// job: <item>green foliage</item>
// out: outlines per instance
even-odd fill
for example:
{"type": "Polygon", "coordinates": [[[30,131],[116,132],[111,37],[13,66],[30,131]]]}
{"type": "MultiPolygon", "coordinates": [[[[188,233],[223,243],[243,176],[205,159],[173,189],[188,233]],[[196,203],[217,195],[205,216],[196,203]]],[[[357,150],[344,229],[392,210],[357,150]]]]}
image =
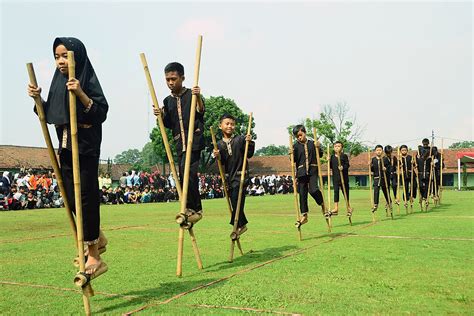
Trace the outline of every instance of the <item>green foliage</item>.
{"type": "MultiPolygon", "coordinates": [[[[314,138],[313,127],[317,129],[318,138],[324,148],[329,144],[332,146],[336,141],[341,141],[344,145],[344,151],[352,156],[356,156],[367,150],[366,146],[362,144],[361,139],[364,129],[364,128],[357,124],[355,115],[350,116],[350,107],[344,102],[339,102],[334,105],[325,105],[319,115],[319,119],[306,118],[300,122],[305,126],[308,137],[314,138]]],[[[288,132],[292,134],[292,130],[295,125],[288,126],[288,132]]]]}
{"type": "Polygon", "coordinates": [[[124,151],[121,153],[116,155],[114,161],[115,163],[122,164],[132,164],[130,165],[136,164],[140,164],[143,162],[140,150],[136,149],[131,149],[124,151]]]}
{"type": "Polygon", "coordinates": [[[462,142],[457,142],[450,145],[449,148],[450,149],[456,149],[469,148],[473,148],[474,146],[474,141],[460,141],[462,142]]]}
{"type": "Polygon", "coordinates": [[[289,150],[288,146],[281,145],[277,146],[277,145],[272,144],[267,146],[266,146],[259,149],[255,152],[255,156],[268,156],[283,155],[287,155],[289,151],[289,150]]]}

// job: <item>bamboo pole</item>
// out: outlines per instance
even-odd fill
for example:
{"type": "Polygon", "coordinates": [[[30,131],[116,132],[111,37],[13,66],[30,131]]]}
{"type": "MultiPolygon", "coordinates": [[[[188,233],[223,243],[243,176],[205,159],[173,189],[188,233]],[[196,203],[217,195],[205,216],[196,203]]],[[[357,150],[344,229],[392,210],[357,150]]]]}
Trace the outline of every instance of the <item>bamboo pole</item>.
{"type": "MultiPolygon", "coordinates": [[[[234,222],[233,229],[231,236],[231,248],[230,252],[229,263],[233,261],[235,241],[240,237],[237,234],[238,227],[238,223],[242,201],[243,187],[244,187],[247,164],[248,147],[250,142],[246,139],[244,151],[244,156],[243,160],[241,176],[239,186],[239,190],[237,204],[235,212],[234,222]]],[[[246,137],[250,136],[251,134],[252,116],[252,112],[250,112],[247,132],[246,137]]]]}
{"type": "MultiPolygon", "coordinates": [[[[419,202],[421,210],[422,213],[423,211],[423,196],[422,198],[420,183],[419,178],[418,165],[417,161],[418,151],[417,154],[413,157],[415,157],[414,162],[414,167],[416,170],[415,176],[417,185],[417,189],[419,198],[419,202]]],[[[415,172],[415,170],[411,171],[414,172],[415,172]]]]}
{"type": "MultiPolygon", "coordinates": [[[[432,150],[432,146],[430,146],[430,150],[429,155],[430,158],[429,175],[428,189],[426,198],[425,205],[426,211],[428,211],[430,195],[431,195],[431,187],[432,177],[433,171],[432,173],[433,167],[433,163],[432,150]]],[[[425,167],[425,171],[426,173],[426,169],[425,167]]],[[[425,166],[426,168],[426,165],[425,166]]]]}
{"type": "MultiPolygon", "coordinates": [[[[57,157],[54,150],[47,124],[44,109],[42,103],[41,97],[39,96],[34,98],[35,104],[44,138],[47,146],[48,152],[53,169],[54,173],[55,173],[59,189],[63,196],[63,200],[65,208],[72,231],[73,232],[74,244],[77,248],[77,233],[75,219],[73,214],[70,208],[69,202],[65,193],[64,182],[63,184],[62,176],[57,157]]],[[[32,85],[38,88],[36,77],[32,63],[28,63],[26,64],[31,86],[32,85]]]]}
{"type": "MultiPolygon", "coordinates": [[[[194,130],[195,114],[196,110],[197,96],[193,94],[192,96],[188,131],[188,135],[185,158],[185,165],[183,179],[183,184],[180,209],[180,213],[184,216],[186,208],[189,184],[189,178],[191,158],[194,130]]],[[[184,233],[184,229],[181,225],[179,228],[178,245],[177,268],[176,273],[178,277],[182,276],[182,259],[183,255],[184,233]]],[[[198,86],[199,82],[200,63],[202,46],[202,36],[198,35],[198,40],[195,60],[194,79],[194,86],[198,86]]],[[[183,138],[183,146],[185,140],[183,138]]]]}
{"type": "Polygon", "coordinates": [[[397,209],[399,217],[401,215],[400,212],[400,150],[398,146],[397,148],[397,180],[396,197],[397,209]]]}
{"type": "Polygon", "coordinates": [[[319,148],[317,145],[318,138],[317,135],[317,129],[313,126],[314,142],[315,150],[317,162],[319,181],[321,194],[323,201],[323,216],[325,216],[326,221],[328,228],[328,232],[331,232],[331,217],[326,217],[326,215],[329,211],[326,204],[324,200],[324,193],[323,195],[324,185],[322,179],[322,172],[320,159],[319,152],[319,148]]]}
{"type": "Polygon", "coordinates": [[[351,227],[352,225],[352,218],[351,220],[352,213],[352,209],[351,209],[349,200],[347,194],[345,186],[345,180],[344,182],[343,172],[341,169],[341,161],[340,156],[342,152],[338,154],[340,155],[336,155],[338,162],[338,168],[342,186],[342,189],[344,197],[346,204],[347,212],[351,212],[351,216],[348,217],[351,227]]]}
{"type": "MultiPolygon", "coordinates": [[[[169,163],[172,175],[174,179],[179,198],[181,201],[182,194],[182,190],[175,164],[174,159],[169,143],[168,137],[166,133],[166,129],[164,125],[163,118],[161,112],[153,83],[145,54],[141,52],[140,57],[144,69],[145,75],[150,93],[152,99],[153,107],[158,110],[157,123],[159,127],[165,148],[165,150],[169,163]]],[[[191,240],[195,256],[199,270],[203,268],[202,261],[200,255],[199,250],[195,236],[192,227],[188,229],[191,240]]]]}
{"type": "MultiPolygon", "coordinates": [[[[411,214],[413,211],[413,195],[414,177],[414,164],[416,160],[416,156],[412,156],[411,164],[410,183],[410,208],[411,214]]],[[[408,170],[408,165],[407,167],[407,172],[408,170]]]]}
{"type": "MultiPolygon", "coordinates": [[[[217,161],[218,167],[221,178],[223,188],[228,210],[231,216],[232,216],[232,207],[229,195],[225,178],[225,174],[223,166],[222,165],[221,158],[220,156],[216,159],[217,161]]],[[[216,138],[213,129],[212,125],[210,128],[211,137],[214,149],[218,151],[218,149],[216,138]]],[[[243,251],[240,242],[239,238],[237,241],[237,245],[241,254],[242,255],[243,255],[243,251]]]]}
{"type": "Polygon", "coordinates": [[[327,147],[327,174],[328,174],[327,178],[328,184],[327,195],[328,205],[328,209],[331,210],[331,190],[330,177],[331,179],[330,172],[331,167],[330,164],[331,157],[330,154],[330,146],[328,142],[327,147]]]}
{"type": "Polygon", "coordinates": [[[294,204],[296,215],[296,222],[295,226],[297,227],[298,231],[298,235],[300,242],[302,239],[301,226],[299,221],[301,216],[299,207],[298,202],[298,194],[296,180],[295,164],[294,160],[293,143],[293,138],[290,133],[289,138],[289,150],[291,166],[292,178],[293,190],[294,200],[294,204]]]}
{"type": "Polygon", "coordinates": [[[368,150],[368,165],[369,183],[369,191],[371,204],[372,220],[374,222],[376,221],[375,217],[374,208],[374,199],[372,191],[372,177],[371,162],[371,158],[370,147],[368,150]]]}
{"type": "MultiPolygon", "coordinates": [[[[389,208],[391,218],[393,219],[392,201],[391,199],[390,188],[388,185],[387,177],[386,175],[386,171],[383,169],[385,168],[384,163],[384,157],[382,156],[380,160],[380,161],[382,165],[381,173],[382,173],[381,177],[383,177],[385,186],[387,191],[387,196],[388,210],[389,208]]],[[[383,192],[383,187],[382,190],[383,192]]]]}
{"type": "MultiPolygon", "coordinates": [[[[80,167],[78,142],[77,127],[76,96],[73,91],[69,91],[69,106],[70,118],[71,140],[73,171],[74,192],[75,200],[76,217],[77,237],[77,245],[79,260],[79,273],[85,273],[85,261],[83,244],[84,246],[83,228],[82,199],[81,190],[80,167]]],[[[88,290],[83,289],[83,302],[86,315],[91,315],[89,295],[92,290],[90,283],[84,287],[88,288],[88,290]]],[[[68,60],[68,73],[69,79],[75,78],[75,67],[74,52],[69,50],[67,54],[68,60]]]]}
{"type": "MultiPolygon", "coordinates": [[[[407,216],[408,214],[408,207],[407,196],[406,191],[407,193],[406,187],[405,176],[405,172],[406,171],[402,170],[401,175],[403,191],[403,198],[404,204],[406,211],[407,216]]],[[[400,159],[403,159],[403,157],[401,157],[400,149],[398,147],[398,156],[399,156],[398,160],[400,161],[399,164],[399,169],[400,171],[401,163],[400,159]]],[[[403,168],[405,169],[406,167],[406,158],[404,158],[403,168]]]]}
{"type": "Polygon", "coordinates": [[[440,167],[440,177],[439,196],[439,203],[440,205],[442,200],[443,184],[443,169],[444,151],[444,140],[442,137],[441,142],[441,148],[440,167]]]}
{"type": "Polygon", "coordinates": [[[182,190],[181,186],[176,169],[172,152],[170,147],[168,138],[164,124],[159,104],[155,90],[151,76],[146,58],[144,53],[140,53],[140,57],[144,70],[148,86],[152,100],[154,109],[159,110],[157,118],[157,122],[159,127],[165,148],[166,153],[170,166],[171,171],[173,175],[178,193],[180,197],[182,194],[182,190]]]}

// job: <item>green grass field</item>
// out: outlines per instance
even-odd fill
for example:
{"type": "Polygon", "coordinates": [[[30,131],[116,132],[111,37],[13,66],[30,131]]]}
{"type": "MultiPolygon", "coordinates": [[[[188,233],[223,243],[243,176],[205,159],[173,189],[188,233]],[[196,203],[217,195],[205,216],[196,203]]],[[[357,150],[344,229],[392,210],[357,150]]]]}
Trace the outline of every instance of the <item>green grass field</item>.
{"type": "MultiPolygon", "coordinates": [[[[333,219],[333,233],[327,234],[326,224],[316,204],[311,200],[309,223],[303,226],[303,241],[298,241],[294,224],[293,195],[248,198],[246,207],[250,230],[240,239],[246,255],[242,256],[236,251],[234,263],[228,263],[231,227],[228,223],[229,216],[223,199],[204,201],[204,217],[195,230],[205,269],[198,271],[189,239],[186,234],[182,279],[175,276],[178,229],[173,217],[178,210],[178,203],[102,207],[102,226],[109,240],[108,250],[103,257],[109,266],[109,272],[92,282],[96,295],[91,300],[92,312],[99,314],[121,314],[138,310],[143,314],[239,314],[243,313],[316,314],[472,314],[474,310],[474,192],[445,191],[442,205],[421,214],[417,203],[414,214],[406,216],[403,206],[399,217],[395,208],[395,220],[386,219],[383,209],[378,211],[376,223],[372,225],[367,191],[352,191],[354,226],[349,226],[345,215],[333,219]]],[[[76,269],[72,264],[75,251],[64,209],[44,210],[0,213],[0,314],[32,315],[43,314],[83,314],[82,298],[72,282],[76,269]]]]}

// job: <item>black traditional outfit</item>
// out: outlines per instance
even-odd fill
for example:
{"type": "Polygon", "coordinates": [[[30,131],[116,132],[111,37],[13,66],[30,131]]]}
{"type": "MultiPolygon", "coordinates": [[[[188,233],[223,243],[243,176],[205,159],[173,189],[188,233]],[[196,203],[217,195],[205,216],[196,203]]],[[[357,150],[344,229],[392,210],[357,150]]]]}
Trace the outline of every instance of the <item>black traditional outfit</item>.
{"type": "MultiPolygon", "coordinates": [[[[330,158],[330,167],[332,171],[332,176],[334,192],[334,202],[339,202],[339,192],[342,187],[342,183],[340,175],[339,164],[338,157],[333,153],[330,158]]],[[[340,162],[343,169],[342,174],[344,182],[344,188],[347,196],[346,197],[349,201],[349,171],[348,173],[349,167],[349,160],[346,154],[342,153],[340,157],[340,162]]]]}
{"type": "Polygon", "coordinates": [[[390,199],[389,192],[387,187],[389,182],[388,181],[390,173],[389,169],[390,165],[390,160],[386,157],[379,158],[374,156],[371,161],[371,171],[373,174],[374,201],[375,205],[379,205],[379,198],[380,188],[381,188],[387,203],[390,204],[390,199]],[[383,167],[387,168],[386,169],[385,173],[385,177],[387,180],[387,185],[385,185],[384,173],[383,172],[383,167]]]}
{"type": "MultiPolygon", "coordinates": [[[[103,92],[98,79],[88,57],[84,44],[78,39],[69,37],[55,38],[53,46],[53,55],[57,46],[64,45],[68,51],[74,51],[75,65],[75,77],[79,82],[84,93],[92,100],[92,104],[84,106],[76,96],[77,112],[78,140],[83,218],[84,242],[89,245],[98,243],[100,222],[98,172],[98,167],[102,137],[102,124],[106,119],[109,106],[103,92]]],[[[43,103],[47,123],[55,125],[59,143],[59,153],[61,172],[70,208],[75,214],[75,203],[71,141],[70,117],[69,112],[69,95],[66,85],[68,77],[56,69],[47,98],[43,103]]]]}
{"type": "MultiPolygon", "coordinates": [[[[237,135],[239,136],[234,136],[229,139],[222,139],[217,143],[220,156],[220,159],[224,168],[229,197],[232,205],[232,212],[230,224],[234,226],[234,221],[237,208],[237,204],[239,195],[239,189],[244,159],[252,158],[255,148],[255,144],[253,141],[249,142],[247,157],[244,157],[246,140],[245,141],[246,136],[237,135]]],[[[245,188],[242,192],[238,223],[238,228],[245,226],[248,222],[244,212],[245,196],[245,188]]],[[[245,172],[245,177],[244,188],[249,184],[248,163],[245,172]]]]}

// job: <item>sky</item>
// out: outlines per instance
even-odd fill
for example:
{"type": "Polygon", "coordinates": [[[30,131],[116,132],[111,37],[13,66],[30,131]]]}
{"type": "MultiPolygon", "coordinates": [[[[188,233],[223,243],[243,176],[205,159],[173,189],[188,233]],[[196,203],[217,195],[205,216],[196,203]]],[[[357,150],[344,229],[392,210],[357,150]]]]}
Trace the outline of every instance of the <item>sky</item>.
{"type": "MultiPolygon", "coordinates": [[[[444,137],[444,147],[457,140],[474,140],[473,89],[473,6],[471,2],[382,1],[232,2],[160,2],[102,1],[98,2],[18,1],[0,1],[1,29],[0,69],[0,145],[45,146],[37,117],[32,113],[33,101],[26,93],[28,78],[25,64],[33,61],[42,96],[46,98],[54,69],[52,46],[55,36],[77,37],[84,43],[110,106],[107,121],[103,124],[102,159],[113,158],[116,154],[131,148],[141,149],[149,140],[149,134],[155,125],[150,98],[139,54],[145,52],[159,100],[163,100],[169,93],[164,80],[163,69],[168,62],[179,61],[185,65],[188,87],[192,84],[197,35],[204,35],[199,84],[205,96],[223,96],[234,100],[244,112],[254,112],[257,149],[270,144],[287,145],[287,127],[307,117],[317,118],[323,105],[346,101],[359,124],[366,127],[362,139],[368,146],[377,143],[396,145],[404,143],[414,147],[434,131],[437,146],[444,137]]],[[[58,146],[55,134],[52,129],[53,143],[58,146]]]]}

